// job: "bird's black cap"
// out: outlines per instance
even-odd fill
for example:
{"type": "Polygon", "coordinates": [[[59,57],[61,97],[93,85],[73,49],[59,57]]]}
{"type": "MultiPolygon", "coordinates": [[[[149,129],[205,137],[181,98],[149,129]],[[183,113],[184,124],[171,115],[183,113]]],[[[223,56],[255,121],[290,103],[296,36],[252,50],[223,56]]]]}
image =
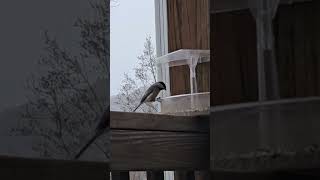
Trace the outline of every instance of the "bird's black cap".
{"type": "Polygon", "coordinates": [[[165,90],[166,90],[166,86],[164,82],[160,81],[158,82],[163,85],[164,89],[165,90]]]}

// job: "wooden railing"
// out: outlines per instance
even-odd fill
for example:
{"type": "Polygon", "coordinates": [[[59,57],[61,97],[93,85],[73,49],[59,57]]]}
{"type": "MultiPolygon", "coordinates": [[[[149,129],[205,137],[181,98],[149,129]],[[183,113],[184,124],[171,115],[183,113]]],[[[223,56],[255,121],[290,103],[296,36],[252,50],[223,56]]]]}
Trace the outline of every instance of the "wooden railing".
{"type": "Polygon", "coordinates": [[[164,171],[175,171],[175,180],[191,180],[224,179],[237,179],[245,177],[249,179],[270,179],[300,176],[302,177],[319,176],[320,158],[320,149],[316,147],[294,153],[287,153],[269,152],[256,156],[247,156],[247,153],[242,154],[243,151],[252,153],[259,143],[269,143],[275,138],[277,143],[270,143],[280,147],[291,140],[297,145],[305,143],[304,139],[297,140],[295,136],[299,137],[303,136],[307,140],[318,142],[320,124],[318,120],[320,116],[320,99],[299,99],[292,101],[269,102],[262,104],[246,104],[234,106],[216,108],[211,116],[207,115],[186,117],[154,114],[111,112],[110,132],[111,142],[111,160],[103,162],[93,162],[58,160],[34,159],[0,156],[0,179],[39,179],[43,180],[50,179],[75,179],[79,180],[86,179],[95,180],[108,179],[111,171],[112,180],[129,180],[129,171],[147,171],[147,180],[164,180],[164,171]],[[223,156],[226,151],[236,153],[236,156],[223,156]],[[309,134],[302,133],[301,129],[307,129],[309,134]],[[258,127],[269,131],[261,131],[254,126],[258,127]],[[290,136],[285,136],[288,132],[290,136]]]}
{"type": "Polygon", "coordinates": [[[163,171],[170,170],[175,172],[175,180],[184,179],[206,179],[207,174],[204,170],[209,170],[210,161],[209,124],[209,115],[188,117],[152,114],[111,112],[111,162],[110,166],[112,173],[112,179],[119,179],[123,180],[129,178],[129,171],[147,171],[147,180],[158,180],[163,179],[163,171]]]}
{"type": "Polygon", "coordinates": [[[82,160],[75,161],[65,160],[39,159],[0,156],[0,179],[10,179],[14,180],[29,179],[39,179],[43,180],[50,179],[68,180],[72,179],[83,180],[100,180],[109,179],[110,171],[112,175],[112,180],[129,180],[129,171],[147,171],[147,180],[164,180],[163,171],[170,170],[175,171],[175,180],[184,179],[196,180],[206,179],[207,174],[206,170],[209,170],[210,160],[209,131],[209,115],[205,116],[183,117],[163,115],[136,113],[111,112],[111,120],[110,124],[111,130],[111,162],[104,160],[104,162],[86,162],[82,160]]]}

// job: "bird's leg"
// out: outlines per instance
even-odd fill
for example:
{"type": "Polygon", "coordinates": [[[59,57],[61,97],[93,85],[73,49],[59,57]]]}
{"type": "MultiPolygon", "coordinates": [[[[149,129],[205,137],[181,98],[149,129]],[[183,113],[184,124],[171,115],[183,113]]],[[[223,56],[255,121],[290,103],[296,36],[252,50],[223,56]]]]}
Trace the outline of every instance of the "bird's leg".
{"type": "Polygon", "coordinates": [[[156,101],[161,103],[162,100],[161,97],[157,97],[159,98],[156,98],[156,101]]]}

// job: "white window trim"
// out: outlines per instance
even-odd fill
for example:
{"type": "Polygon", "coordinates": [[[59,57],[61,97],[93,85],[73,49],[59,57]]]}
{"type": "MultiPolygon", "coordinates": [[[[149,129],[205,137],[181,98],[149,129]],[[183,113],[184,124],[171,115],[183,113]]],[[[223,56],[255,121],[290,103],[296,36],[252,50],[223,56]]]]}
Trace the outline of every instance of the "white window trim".
{"type": "Polygon", "coordinates": [[[164,56],[162,55],[168,54],[168,29],[167,10],[167,0],[154,0],[155,4],[155,15],[156,43],[156,51],[157,57],[164,56]]]}

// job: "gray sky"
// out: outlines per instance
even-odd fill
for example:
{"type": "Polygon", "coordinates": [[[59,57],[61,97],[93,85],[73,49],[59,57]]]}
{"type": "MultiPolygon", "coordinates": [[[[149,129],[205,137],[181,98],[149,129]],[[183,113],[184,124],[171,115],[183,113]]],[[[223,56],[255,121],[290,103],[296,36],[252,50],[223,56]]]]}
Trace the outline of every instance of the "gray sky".
{"type": "Polygon", "coordinates": [[[155,15],[154,0],[141,0],[137,1],[129,0],[118,0],[118,6],[111,8],[111,20],[110,24],[111,32],[110,37],[111,71],[110,73],[111,77],[110,84],[111,92],[110,90],[111,95],[116,95],[119,89],[121,81],[125,72],[133,73],[132,69],[134,68],[137,63],[137,57],[142,53],[145,39],[147,35],[151,35],[153,42],[155,48],[155,15]]]}

